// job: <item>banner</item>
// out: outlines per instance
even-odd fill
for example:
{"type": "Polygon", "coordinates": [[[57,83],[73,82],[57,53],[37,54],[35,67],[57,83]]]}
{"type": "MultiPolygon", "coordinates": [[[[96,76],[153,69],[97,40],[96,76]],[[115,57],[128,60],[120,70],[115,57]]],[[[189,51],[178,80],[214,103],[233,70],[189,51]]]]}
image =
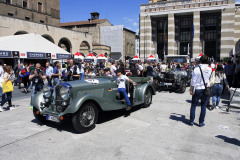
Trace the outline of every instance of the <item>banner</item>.
{"type": "Polygon", "coordinates": [[[57,59],[70,59],[71,57],[71,55],[69,54],[57,54],[57,59]]]}
{"type": "Polygon", "coordinates": [[[15,58],[19,58],[20,56],[19,51],[12,51],[12,57],[15,58]]]}
{"type": "Polygon", "coordinates": [[[105,63],[107,61],[104,59],[97,59],[97,63],[105,63]]]}
{"type": "Polygon", "coordinates": [[[94,59],[84,59],[84,62],[91,63],[89,62],[94,62],[94,59]]]}
{"type": "Polygon", "coordinates": [[[46,53],[34,52],[27,52],[27,58],[30,59],[46,59],[46,53]]]}
{"type": "Polygon", "coordinates": [[[47,59],[51,59],[51,53],[46,53],[46,55],[47,59]]]}
{"type": "Polygon", "coordinates": [[[12,58],[12,54],[11,51],[6,51],[0,50],[0,58],[12,58]]]}

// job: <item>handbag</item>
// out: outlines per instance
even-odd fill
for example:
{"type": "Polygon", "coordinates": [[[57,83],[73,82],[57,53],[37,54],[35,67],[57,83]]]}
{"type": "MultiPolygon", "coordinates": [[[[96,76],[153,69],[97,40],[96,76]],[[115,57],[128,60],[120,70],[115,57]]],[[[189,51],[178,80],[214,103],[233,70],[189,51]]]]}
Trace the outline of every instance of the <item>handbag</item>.
{"type": "Polygon", "coordinates": [[[215,78],[216,80],[215,76],[215,72],[214,70],[211,74],[209,82],[211,88],[215,83],[215,78]]]}
{"type": "MultiPolygon", "coordinates": [[[[205,88],[204,93],[205,96],[211,96],[211,87],[207,87],[207,86],[204,79],[201,67],[199,67],[200,69],[201,74],[204,84],[205,88]]],[[[211,78],[211,75],[210,76],[211,78]]]]}
{"type": "Polygon", "coordinates": [[[5,80],[2,84],[2,89],[4,94],[5,93],[12,92],[14,90],[13,87],[12,83],[9,79],[6,83],[5,80]]]}

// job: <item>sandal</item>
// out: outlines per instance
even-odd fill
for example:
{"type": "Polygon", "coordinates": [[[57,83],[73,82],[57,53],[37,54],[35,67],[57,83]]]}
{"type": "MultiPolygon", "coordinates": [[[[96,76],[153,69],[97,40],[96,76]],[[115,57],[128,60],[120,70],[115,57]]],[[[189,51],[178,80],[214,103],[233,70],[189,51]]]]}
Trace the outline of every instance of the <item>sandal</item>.
{"type": "Polygon", "coordinates": [[[132,108],[132,106],[127,106],[126,111],[130,111],[132,108]]]}

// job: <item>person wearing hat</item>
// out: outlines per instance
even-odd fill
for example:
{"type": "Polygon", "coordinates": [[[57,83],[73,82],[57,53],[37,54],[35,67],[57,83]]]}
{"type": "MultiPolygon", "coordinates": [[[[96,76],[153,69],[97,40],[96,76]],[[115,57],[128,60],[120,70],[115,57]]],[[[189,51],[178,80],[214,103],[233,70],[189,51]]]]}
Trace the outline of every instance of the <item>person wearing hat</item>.
{"type": "Polygon", "coordinates": [[[132,106],[132,105],[129,99],[126,89],[126,80],[132,83],[133,83],[133,85],[137,84],[126,76],[124,75],[123,75],[121,70],[119,68],[116,72],[118,78],[117,79],[118,88],[117,93],[122,93],[125,98],[126,102],[127,102],[127,106],[126,110],[129,111],[131,110],[132,106]]]}

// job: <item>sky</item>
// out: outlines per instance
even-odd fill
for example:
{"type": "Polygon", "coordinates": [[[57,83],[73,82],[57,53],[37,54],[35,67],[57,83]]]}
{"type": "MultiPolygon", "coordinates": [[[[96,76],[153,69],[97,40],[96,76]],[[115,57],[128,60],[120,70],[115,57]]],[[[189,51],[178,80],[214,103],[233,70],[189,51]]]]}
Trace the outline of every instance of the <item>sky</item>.
{"type": "Polygon", "coordinates": [[[93,12],[99,12],[100,14],[100,19],[103,19],[108,18],[111,24],[116,25],[123,25],[127,28],[135,32],[138,32],[139,26],[139,24],[140,4],[144,4],[149,2],[149,0],[60,0],[60,11],[61,23],[88,20],[90,17],[90,13],[93,12]]]}
{"type": "MultiPolygon", "coordinates": [[[[138,33],[139,27],[140,4],[144,4],[149,2],[149,0],[60,0],[60,9],[61,23],[88,20],[90,17],[90,13],[93,12],[99,12],[100,14],[100,19],[103,19],[108,18],[111,24],[116,25],[123,25],[127,28],[133,31],[138,33]]],[[[237,3],[240,3],[240,0],[236,0],[237,3]]]]}

